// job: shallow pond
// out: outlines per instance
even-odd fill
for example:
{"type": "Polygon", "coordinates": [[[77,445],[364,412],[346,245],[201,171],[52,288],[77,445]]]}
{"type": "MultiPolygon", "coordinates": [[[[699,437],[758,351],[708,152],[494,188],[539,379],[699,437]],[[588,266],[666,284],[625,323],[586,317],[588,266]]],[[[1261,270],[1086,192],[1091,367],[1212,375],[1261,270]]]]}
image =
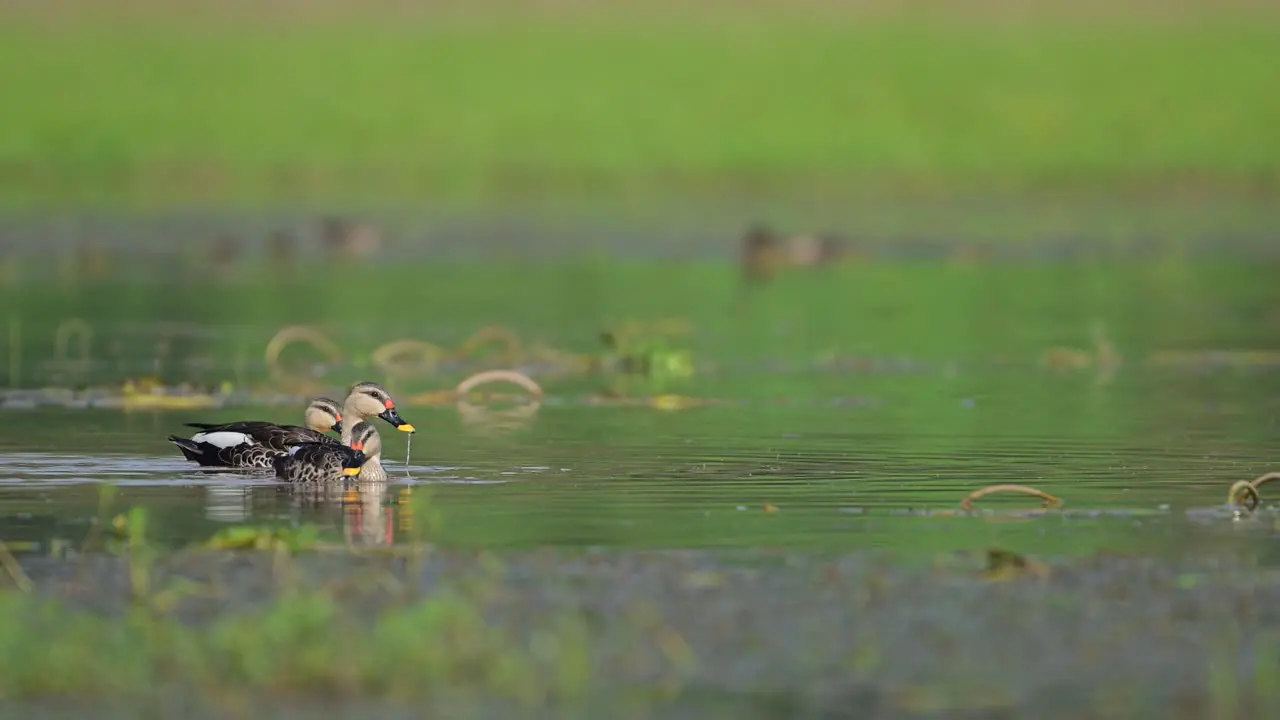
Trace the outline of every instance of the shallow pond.
{"type": "Polygon", "coordinates": [[[471,682],[464,716],[511,717],[508,701],[537,702],[546,717],[591,717],[635,691],[637,717],[922,717],[953,716],[1257,717],[1276,706],[1280,525],[1268,484],[1256,514],[1228,506],[1227,487],[1275,469],[1280,405],[1280,327],[1273,250],[1227,253],[1208,244],[1032,246],[985,251],[954,243],[857,256],[837,266],[781,271],[770,281],[747,284],[727,252],[621,253],[576,260],[391,257],[388,261],[221,262],[156,241],[148,252],[17,259],[1,283],[5,386],[0,407],[0,551],[0,578],[27,591],[0,593],[11,653],[0,653],[0,691],[32,717],[66,716],[68,687],[112,716],[314,711],[318,717],[395,716],[448,702],[457,680],[471,682]],[[308,396],[341,394],[356,380],[386,381],[417,434],[408,439],[379,422],[391,481],[306,497],[266,477],[196,469],[165,440],[188,423],[257,418],[297,424],[308,396]],[[235,526],[314,527],[327,543],[289,559],[268,552],[66,553],[132,506],[145,508],[147,540],[177,548],[235,526]],[[516,368],[541,384],[542,399],[456,402],[447,393],[472,372],[516,368]],[[1028,496],[985,496],[970,513],[959,506],[972,491],[1001,482],[1033,486],[1066,503],[1045,512],[1028,496]],[[585,706],[544,695],[554,678],[578,683],[585,706]],[[278,345],[299,324],[317,341],[278,345]],[[144,603],[170,603],[166,612],[138,621],[144,603]],[[398,546],[394,552],[344,552],[347,546],[398,546]],[[389,361],[388,342],[415,349],[389,361]]]}
{"type": "MultiPolygon", "coordinates": [[[[175,544],[205,538],[226,524],[319,524],[327,536],[375,545],[403,540],[409,496],[429,491],[443,542],[487,546],[598,545],[666,547],[776,546],[818,550],[884,548],[923,553],[1001,546],[1055,555],[1114,550],[1184,550],[1242,542],[1224,507],[1228,485],[1275,468],[1280,364],[1270,353],[1280,330],[1268,264],[1247,259],[1187,259],[1153,254],[1147,261],[898,259],[784,273],[770,284],[744,289],[732,263],[719,261],[357,266],[328,309],[307,294],[320,265],[287,277],[246,273],[230,280],[129,266],[112,276],[60,285],[53,280],[10,292],[9,373],[28,389],[51,385],[116,388],[127,378],[154,376],[171,384],[232,382],[244,394],[221,397],[217,408],[144,412],[86,407],[53,391],[9,392],[0,411],[0,496],[5,540],[21,551],[44,552],[56,537],[74,543],[100,509],[99,485],[115,484],[114,510],[133,504],[151,509],[154,539],[175,544]],[[281,389],[262,359],[262,348],[281,325],[304,323],[325,327],[351,355],[289,372],[336,398],[354,380],[386,378],[367,353],[384,342],[407,336],[455,346],[480,327],[498,322],[526,343],[598,355],[598,331],[627,321],[678,318],[686,330],[663,342],[691,353],[694,376],[622,378],[617,372],[574,372],[516,358],[548,393],[537,410],[504,422],[411,398],[499,361],[445,363],[396,385],[403,413],[419,429],[406,467],[404,438],[382,425],[393,482],[385,488],[359,488],[329,502],[302,502],[268,478],[198,471],[164,440],[186,422],[257,418],[297,423],[306,395],[281,389]],[[1041,518],[948,517],[965,494],[997,482],[1032,485],[1064,499],[1066,512],[1041,518]],[[669,395],[700,398],[712,404],[675,408],[651,399],[669,395]]],[[[979,507],[1009,511],[1035,508],[1031,498],[997,497],[979,507]]]]}

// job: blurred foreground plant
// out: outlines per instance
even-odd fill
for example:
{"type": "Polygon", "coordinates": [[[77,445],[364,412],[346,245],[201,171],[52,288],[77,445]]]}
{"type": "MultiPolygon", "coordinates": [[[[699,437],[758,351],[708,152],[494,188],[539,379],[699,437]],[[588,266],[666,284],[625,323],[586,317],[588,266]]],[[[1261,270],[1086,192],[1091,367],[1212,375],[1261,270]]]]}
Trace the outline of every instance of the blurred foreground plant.
{"type": "MultiPolygon", "coordinates": [[[[591,666],[583,618],[571,613],[556,614],[526,636],[488,623],[481,598],[493,595],[501,581],[501,565],[492,566],[477,583],[432,587],[428,597],[408,597],[372,615],[345,611],[337,588],[302,587],[293,568],[287,567],[289,582],[274,590],[276,597],[263,609],[224,615],[212,623],[193,623],[174,614],[186,600],[198,596],[221,598],[226,592],[219,584],[199,584],[181,577],[158,588],[154,571],[161,551],[147,542],[147,513],[136,507],[113,518],[106,547],[126,557],[129,602],[114,611],[108,597],[94,592],[94,605],[107,600],[104,611],[75,608],[28,593],[31,583],[0,592],[0,697],[12,700],[60,696],[150,698],[160,685],[195,693],[212,703],[237,703],[262,694],[319,694],[326,697],[375,695],[395,700],[472,694],[528,706],[580,696],[590,684],[591,666]]],[[[167,559],[195,563],[200,553],[235,551],[251,560],[269,549],[272,564],[293,564],[292,553],[317,547],[318,530],[308,525],[297,529],[225,528],[200,547],[179,551],[167,559]]],[[[408,587],[423,576],[421,563],[440,520],[427,495],[406,491],[401,498],[411,509],[408,587]]],[[[110,587],[109,577],[82,577],[83,586],[110,587]]],[[[365,583],[360,589],[374,593],[385,584],[365,583]]],[[[103,506],[109,506],[111,493],[104,493],[103,506]]]]}

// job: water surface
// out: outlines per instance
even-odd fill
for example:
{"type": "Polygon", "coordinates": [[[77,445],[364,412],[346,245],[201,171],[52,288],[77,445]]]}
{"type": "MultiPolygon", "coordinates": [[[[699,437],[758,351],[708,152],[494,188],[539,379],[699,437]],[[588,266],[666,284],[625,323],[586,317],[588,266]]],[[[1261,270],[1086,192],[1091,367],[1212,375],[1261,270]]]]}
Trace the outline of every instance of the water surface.
{"type": "MultiPolygon", "coordinates": [[[[168,277],[146,286],[107,280],[11,294],[10,372],[22,386],[119,387],[125,378],[152,375],[170,384],[231,382],[252,392],[218,409],[146,412],[66,407],[50,393],[10,394],[0,415],[0,481],[5,539],[30,552],[46,551],[55,537],[75,541],[99,513],[101,485],[115,485],[114,511],[133,504],[151,509],[156,539],[173,543],[201,540],[227,524],[319,524],[329,538],[376,545],[405,540],[407,499],[427,491],[440,511],[442,542],[484,546],[597,545],[668,547],[784,546],[821,550],[873,547],[923,553],[1002,545],[1049,553],[1224,547],[1242,537],[1222,507],[1229,483],[1273,469],[1280,377],[1276,364],[1241,354],[1271,350],[1279,324],[1266,267],[1243,259],[1194,263],[1155,257],[1115,264],[1058,261],[964,265],[922,260],[797,271],[763,287],[743,289],[730,263],[547,264],[538,266],[367,266],[359,306],[327,310],[298,297],[299,281],[248,274],[233,282],[168,277]],[[382,424],[392,482],[322,502],[304,502],[267,477],[197,470],[163,439],[187,422],[258,418],[298,423],[306,395],[284,390],[264,405],[275,382],[260,358],[264,343],[283,323],[306,322],[329,329],[352,354],[315,370],[314,384],[336,398],[356,379],[384,380],[366,354],[380,343],[407,336],[455,346],[477,328],[497,322],[533,343],[598,354],[597,331],[628,319],[684,318],[693,330],[669,342],[692,351],[698,369],[694,378],[632,378],[622,390],[638,399],[673,393],[716,401],[713,405],[672,411],[601,404],[599,396],[620,391],[618,376],[557,372],[525,364],[549,393],[534,415],[502,427],[467,420],[451,406],[424,406],[402,400],[416,392],[449,387],[475,368],[459,361],[401,384],[402,412],[419,429],[406,467],[404,438],[382,424]],[[945,516],[966,494],[992,483],[1028,483],[1065,499],[1066,513],[1016,522],[945,516]],[[69,318],[83,319],[94,328],[79,366],[57,357],[56,328],[69,318]],[[1099,337],[1115,352],[1116,362],[1099,360],[1099,337]]],[[[993,509],[1030,509],[1034,501],[1018,498],[982,504],[993,509]]]]}

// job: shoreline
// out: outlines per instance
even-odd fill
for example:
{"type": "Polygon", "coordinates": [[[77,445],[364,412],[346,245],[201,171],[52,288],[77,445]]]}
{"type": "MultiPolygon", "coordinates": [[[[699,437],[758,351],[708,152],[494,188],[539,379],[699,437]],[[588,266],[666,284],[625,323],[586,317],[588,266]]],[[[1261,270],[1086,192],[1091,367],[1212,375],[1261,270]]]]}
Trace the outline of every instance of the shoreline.
{"type": "Polygon", "coordinates": [[[33,612],[37,605],[8,594],[4,619],[19,638],[47,630],[44,643],[23,647],[25,672],[16,672],[17,654],[0,655],[9,702],[43,697],[42,686],[93,697],[95,685],[115,679],[109,697],[147,699],[156,676],[142,669],[160,662],[170,697],[301,698],[319,691],[336,701],[360,703],[378,697],[440,701],[444,682],[466,701],[522,705],[551,713],[629,690],[652,709],[677,714],[709,698],[738,707],[770,697],[801,716],[828,717],[855,702],[871,716],[1036,708],[1053,716],[1127,709],[1166,713],[1190,708],[1267,707],[1278,690],[1265,680],[1280,636],[1280,574],[1243,555],[1166,561],[1114,555],[985,570],[981,554],[958,554],[927,567],[899,566],[881,552],[820,556],[796,552],[576,551],[459,552],[425,549],[421,559],[351,555],[273,557],[271,553],[176,553],[149,565],[151,587],[159,593],[176,582],[218,588],[217,596],[191,596],[159,614],[129,612],[128,559],[88,556],[83,570],[64,560],[29,563],[35,599],[61,597],[62,608],[33,612]],[[54,647],[65,653],[78,643],[91,643],[86,660],[114,647],[124,653],[111,673],[76,677],[55,671],[54,647]],[[244,675],[254,655],[267,661],[256,674],[244,675]],[[420,592],[419,600],[396,600],[400,591],[420,592]],[[75,587],[97,587],[91,595],[76,594],[75,587]]]}

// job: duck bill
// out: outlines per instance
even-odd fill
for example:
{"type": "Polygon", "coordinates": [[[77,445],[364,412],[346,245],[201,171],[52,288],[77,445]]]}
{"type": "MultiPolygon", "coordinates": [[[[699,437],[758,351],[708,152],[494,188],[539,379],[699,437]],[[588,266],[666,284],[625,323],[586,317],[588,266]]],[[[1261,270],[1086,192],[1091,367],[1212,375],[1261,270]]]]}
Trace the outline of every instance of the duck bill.
{"type": "Polygon", "coordinates": [[[331,429],[335,432],[341,433],[343,426],[342,420],[338,419],[340,420],[335,421],[331,429]]]}
{"type": "Polygon", "coordinates": [[[353,448],[351,452],[347,453],[343,459],[342,475],[352,477],[359,475],[366,458],[365,454],[361,450],[353,448]]]}
{"type": "Polygon", "coordinates": [[[411,433],[415,433],[415,428],[401,417],[398,412],[394,407],[389,407],[383,412],[377,415],[378,417],[389,423],[398,430],[402,432],[411,433]]]}

